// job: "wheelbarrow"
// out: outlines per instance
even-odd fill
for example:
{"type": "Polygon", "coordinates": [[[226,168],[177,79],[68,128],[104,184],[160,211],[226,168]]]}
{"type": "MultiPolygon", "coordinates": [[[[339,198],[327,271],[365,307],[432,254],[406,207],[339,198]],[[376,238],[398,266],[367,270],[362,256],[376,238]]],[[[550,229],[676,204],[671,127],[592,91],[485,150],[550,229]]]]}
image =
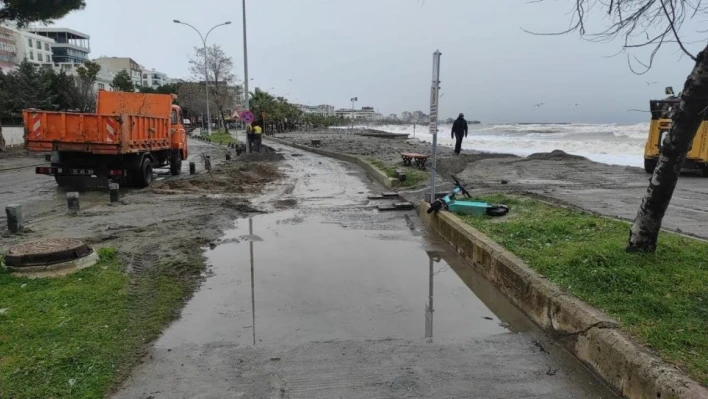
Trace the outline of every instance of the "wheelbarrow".
{"type": "Polygon", "coordinates": [[[449,194],[434,201],[431,206],[427,211],[428,214],[444,209],[454,213],[469,215],[478,215],[501,216],[506,215],[509,211],[509,206],[498,204],[491,204],[484,202],[455,200],[456,196],[460,194],[467,198],[471,197],[463,185],[455,176],[451,176],[455,183],[454,187],[449,194]]]}

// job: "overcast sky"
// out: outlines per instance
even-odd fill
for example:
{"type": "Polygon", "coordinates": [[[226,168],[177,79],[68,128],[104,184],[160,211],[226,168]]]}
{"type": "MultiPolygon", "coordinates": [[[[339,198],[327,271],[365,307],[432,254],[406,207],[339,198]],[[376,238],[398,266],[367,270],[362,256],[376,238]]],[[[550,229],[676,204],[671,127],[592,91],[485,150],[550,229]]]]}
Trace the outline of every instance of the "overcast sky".
{"type": "MultiPolygon", "coordinates": [[[[511,122],[607,122],[630,123],[646,121],[648,114],[626,111],[632,108],[648,108],[648,99],[662,97],[664,86],[672,85],[679,91],[693,63],[670,46],[661,51],[652,70],[644,76],[634,75],[627,66],[627,56],[607,57],[619,51],[619,42],[597,43],[582,40],[575,34],[560,36],[535,36],[521,31],[522,27],[537,31],[557,31],[568,27],[570,0],[550,0],[533,4],[520,0],[247,0],[249,63],[250,84],[301,103],[350,107],[349,98],[358,96],[357,106],[372,106],[384,114],[421,110],[428,113],[432,53],[436,48],[442,51],[440,115],[445,117],[464,112],[468,119],[478,119],[488,123],[511,122]]],[[[201,41],[193,29],[172,23],[173,19],[183,20],[205,32],[215,24],[230,20],[232,25],[217,28],[208,39],[209,44],[219,44],[234,60],[236,76],[243,77],[241,0],[176,1],[172,0],[88,0],[86,9],[72,14],[55,24],[91,34],[92,58],[100,55],[131,57],[141,64],[168,73],[170,77],[189,78],[188,59],[201,41]]]]}

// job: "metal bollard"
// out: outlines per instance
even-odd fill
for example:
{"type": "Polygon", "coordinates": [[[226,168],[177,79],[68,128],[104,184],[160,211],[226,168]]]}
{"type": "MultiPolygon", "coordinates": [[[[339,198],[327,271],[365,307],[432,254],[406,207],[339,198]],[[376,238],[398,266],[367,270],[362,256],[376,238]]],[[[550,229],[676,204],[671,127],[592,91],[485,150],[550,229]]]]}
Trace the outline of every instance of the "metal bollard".
{"type": "Polygon", "coordinates": [[[196,172],[196,167],[195,162],[189,162],[189,171],[190,175],[194,175],[196,172]]]}
{"type": "Polygon", "coordinates": [[[79,211],[80,209],[79,194],[78,192],[68,192],[66,195],[67,198],[68,214],[72,215],[76,215],[79,211]]]}
{"type": "Polygon", "coordinates": [[[205,168],[207,171],[211,171],[211,159],[209,155],[205,156],[205,168]]]}
{"type": "Polygon", "coordinates": [[[11,204],[6,207],[7,222],[9,231],[14,234],[19,232],[23,229],[22,210],[22,206],[19,204],[11,204]]]}
{"type": "Polygon", "coordinates": [[[119,189],[120,187],[118,183],[109,183],[110,205],[117,205],[119,202],[120,198],[119,189]]]}

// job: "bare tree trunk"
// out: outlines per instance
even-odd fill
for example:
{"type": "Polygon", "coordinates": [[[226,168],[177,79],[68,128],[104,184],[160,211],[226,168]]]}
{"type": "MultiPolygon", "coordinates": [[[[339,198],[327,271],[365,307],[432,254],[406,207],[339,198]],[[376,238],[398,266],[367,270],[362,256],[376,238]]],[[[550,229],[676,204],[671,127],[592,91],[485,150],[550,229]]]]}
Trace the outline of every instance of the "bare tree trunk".
{"type": "Polygon", "coordinates": [[[670,202],[689,148],[704,117],[708,103],[708,45],[698,56],[694,67],[687,79],[682,93],[680,97],[680,103],[674,115],[671,129],[661,146],[661,151],[657,167],[655,169],[648,188],[643,199],[636,218],[631,228],[626,252],[652,252],[656,249],[657,241],[663,218],[670,202]]]}
{"type": "Polygon", "coordinates": [[[223,108],[220,112],[224,129],[226,133],[229,133],[229,129],[227,123],[226,124],[225,114],[223,110],[223,108]]]}

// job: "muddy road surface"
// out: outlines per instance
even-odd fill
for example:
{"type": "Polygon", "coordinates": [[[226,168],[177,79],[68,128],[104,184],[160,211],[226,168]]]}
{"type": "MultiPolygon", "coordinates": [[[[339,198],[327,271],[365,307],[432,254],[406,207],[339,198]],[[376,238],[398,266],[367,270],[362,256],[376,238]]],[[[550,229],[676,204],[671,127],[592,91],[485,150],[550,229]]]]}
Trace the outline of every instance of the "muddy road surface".
{"type": "Polygon", "coordinates": [[[382,192],[359,169],[335,160],[281,146],[274,146],[286,157],[279,166],[284,178],[267,184],[262,194],[250,202],[255,208],[271,204],[269,212],[237,220],[220,239],[210,242],[206,254],[210,268],[206,281],[183,310],[181,318],[172,324],[154,345],[150,353],[115,394],[115,398],[465,398],[614,398],[613,394],[564,351],[540,334],[531,323],[447,246],[424,229],[413,211],[379,212],[366,196],[382,192]]]}
{"type": "MultiPolygon", "coordinates": [[[[47,166],[43,154],[31,154],[15,149],[9,154],[0,154],[0,206],[3,210],[0,214],[0,229],[6,229],[4,206],[11,204],[22,204],[25,220],[31,220],[61,213],[66,209],[66,191],[76,191],[58,187],[53,177],[35,174],[35,166],[47,166]]],[[[182,176],[176,178],[185,178],[189,171],[189,160],[197,163],[197,170],[203,170],[202,155],[210,155],[212,159],[212,165],[216,166],[223,160],[226,149],[212,144],[189,139],[190,153],[189,159],[182,164],[182,176]]],[[[105,203],[107,190],[95,189],[81,191],[81,206],[85,209],[105,203]]],[[[176,179],[170,175],[169,169],[156,169],[155,174],[155,181],[159,182],[168,179],[176,179]]],[[[126,193],[140,191],[133,189],[121,189],[126,193]]]]}
{"type": "MultiPolygon", "coordinates": [[[[530,193],[599,214],[632,221],[635,217],[651,176],[641,168],[603,164],[559,151],[535,154],[524,158],[506,154],[480,153],[465,149],[461,156],[453,156],[451,147],[439,146],[437,172],[443,183],[439,191],[452,187],[451,174],[457,175],[465,182],[472,193],[498,192],[521,193],[530,193]]],[[[362,136],[340,129],[280,134],[279,138],[303,145],[310,145],[312,139],[321,140],[321,148],[331,151],[374,158],[390,164],[401,165],[400,152],[432,153],[432,144],[419,141],[412,137],[408,139],[386,139],[362,136]]],[[[708,239],[708,179],[693,173],[684,173],[680,178],[663,223],[665,229],[708,239]]],[[[416,193],[416,198],[423,199],[422,193],[416,193]]]]}
{"type": "MultiPolygon", "coordinates": [[[[234,219],[259,211],[249,202],[271,182],[280,178],[277,164],[278,158],[271,153],[225,162],[225,147],[190,140],[190,160],[197,162],[197,176],[190,176],[187,169],[181,176],[173,177],[168,171],[156,170],[156,181],[147,189],[121,189],[120,205],[110,207],[108,190],[85,191],[80,193],[81,211],[75,216],[67,216],[65,191],[59,188],[51,177],[34,174],[33,167],[0,172],[0,203],[22,203],[25,222],[21,234],[8,234],[5,211],[0,219],[0,253],[19,243],[45,238],[66,237],[81,239],[94,248],[109,247],[117,249],[129,273],[138,274],[161,263],[180,262],[203,266],[202,247],[221,236],[223,229],[231,227],[234,219]],[[210,155],[214,166],[212,173],[206,173],[200,160],[202,152],[210,155]],[[7,182],[13,182],[13,187],[5,187],[7,182]]],[[[27,162],[26,156],[0,160],[0,164],[7,162],[27,162]]],[[[273,204],[259,204],[266,209],[273,209],[273,204]]],[[[183,166],[188,168],[188,163],[184,161],[183,166]]]]}

